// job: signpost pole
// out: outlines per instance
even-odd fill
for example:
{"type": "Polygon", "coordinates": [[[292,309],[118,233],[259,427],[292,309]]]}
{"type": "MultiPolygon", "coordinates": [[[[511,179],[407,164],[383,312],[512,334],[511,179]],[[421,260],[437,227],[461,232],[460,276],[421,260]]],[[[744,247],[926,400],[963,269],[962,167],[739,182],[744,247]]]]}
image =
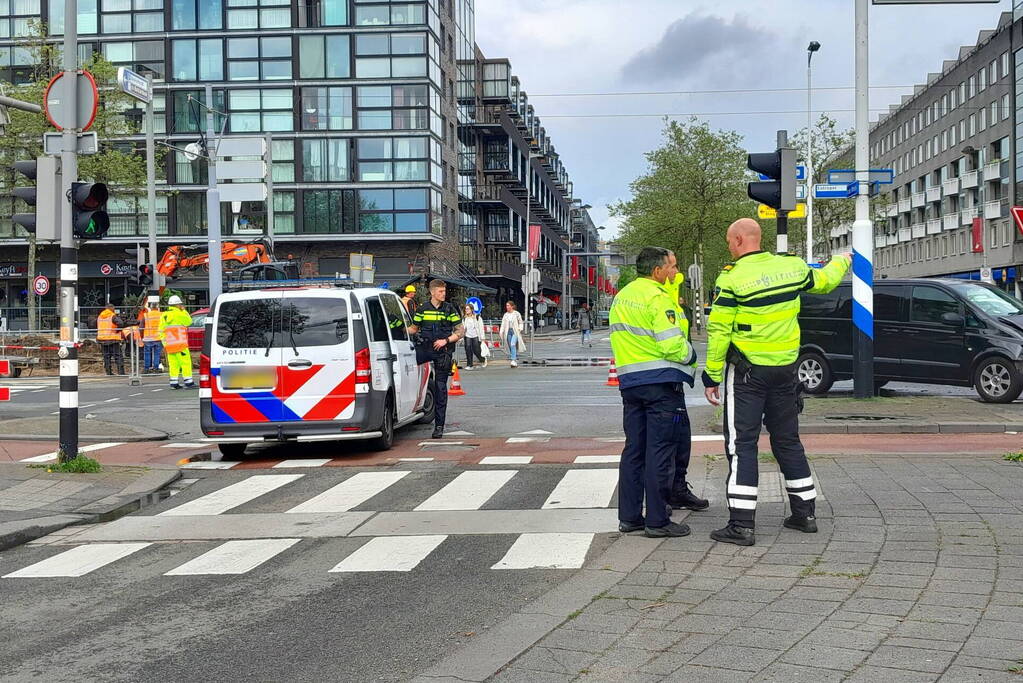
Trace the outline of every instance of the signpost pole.
{"type": "Polygon", "coordinates": [[[852,314],[856,338],[854,346],[854,394],[856,398],[870,398],[874,395],[873,368],[873,274],[872,265],[874,240],[872,223],[869,217],[869,114],[868,21],[869,0],[856,0],[855,11],[855,167],[859,190],[855,203],[855,220],[853,224],[853,297],[852,314]]]}
{"type": "Polygon", "coordinates": [[[217,187],[216,161],[217,151],[214,141],[215,131],[215,120],[213,104],[213,88],[208,83],[205,88],[206,110],[206,140],[208,163],[209,188],[207,194],[208,245],[209,263],[209,302],[211,309],[217,297],[223,292],[223,270],[221,248],[222,241],[220,215],[220,199],[217,187]]]}
{"type": "MultiPolygon", "coordinates": [[[[60,319],[59,438],[58,459],[63,462],[77,457],[79,437],[78,428],[78,344],[79,332],[77,323],[78,307],[77,287],[78,273],[78,248],[73,232],[72,210],[70,204],[66,204],[61,214],[60,237],[60,319]]],[[[61,155],[62,183],[61,192],[63,197],[70,197],[72,185],[78,178],[77,153],[77,137],[79,122],[77,118],[77,79],[78,63],[77,24],[77,0],[65,0],[64,7],[65,28],[63,43],[63,94],[68,122],[63,128],[61,155]]]]}
{"type": "MultiPolygon", "coordinates": [[[[777,236],[776,249],[778,253],[786,253],[788,250],[788,227],[787,223],[788,219],[788,211],[779,209],[777,212],[777,236]]],[[[786,148],[788,145],[787,133],[784,129],[777,132],[777,145],[778,149],[786,148]]]]}
{"type": "Polygon", "coordinates": [[[157,294],[162,283],[162,277],[155,268],[158,261],[156,234],[156,191],[154,109],[152,98],[152,90],[153,84],[152,75],[148,74],[146,79],[150,97],[146,105],[146,139],[147,209],[147,223],[149,258],[152,276],[150,291],[153,295],[157,294]]]}

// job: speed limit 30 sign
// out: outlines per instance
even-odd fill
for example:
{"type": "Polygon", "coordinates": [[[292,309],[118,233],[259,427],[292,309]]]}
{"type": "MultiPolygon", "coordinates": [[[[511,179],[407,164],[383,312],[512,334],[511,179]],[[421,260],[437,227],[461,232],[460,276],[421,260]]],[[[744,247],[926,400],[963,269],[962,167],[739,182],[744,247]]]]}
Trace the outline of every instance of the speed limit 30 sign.
{"type": "Polygon", "coordinates": [[[33,291],[39,296],[44,296],[50,291],[50,283],[48,278],[43,275],[38,275],[33,280],[33,291]]]}

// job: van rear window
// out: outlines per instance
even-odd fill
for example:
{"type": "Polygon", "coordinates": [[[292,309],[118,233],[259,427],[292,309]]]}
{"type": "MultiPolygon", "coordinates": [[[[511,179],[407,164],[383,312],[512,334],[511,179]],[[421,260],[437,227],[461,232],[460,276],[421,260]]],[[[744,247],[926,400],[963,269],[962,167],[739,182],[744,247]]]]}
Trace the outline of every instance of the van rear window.
{"type": "Polygon", "coordinates": [[[344,299],[324,298],[291,298],[282,300],[252,300],[224,302],[219,309],[217,335],[217,345],[226,348],[269,348],[323,346],[340,344],[348,340],[349,332],[347,303],[344,299]]]}

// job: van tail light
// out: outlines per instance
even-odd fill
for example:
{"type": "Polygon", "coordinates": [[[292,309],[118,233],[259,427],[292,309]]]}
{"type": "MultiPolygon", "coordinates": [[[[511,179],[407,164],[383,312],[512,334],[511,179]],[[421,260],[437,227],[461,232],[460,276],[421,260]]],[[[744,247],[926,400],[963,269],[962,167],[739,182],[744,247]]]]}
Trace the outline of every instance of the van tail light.
{"type": "Polygon", "coordinates": [[[368,347],[355,352],[355,378],[356,384],[369,384],[372,380],[372,373],[370,351],[368,347]]]}
{"type": "Polygon", "coordinates": [[[210,380],[210,360],[209,356],[205,354],[200,354],[199,379],[199,384],[200,388],[207,389],[211,387],[210,380]]]}

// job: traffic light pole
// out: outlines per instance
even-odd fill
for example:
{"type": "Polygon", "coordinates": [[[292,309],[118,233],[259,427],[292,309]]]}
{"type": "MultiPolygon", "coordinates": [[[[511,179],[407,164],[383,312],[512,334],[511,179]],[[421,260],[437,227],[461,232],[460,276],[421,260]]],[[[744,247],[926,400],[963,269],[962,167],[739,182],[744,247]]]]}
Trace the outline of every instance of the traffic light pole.
{"type": "MultiPolygon", "coordinates": [[[[61,213],[60,238],[60,319],[59,438],[58,459],[63,462],[78,456],[78,428],[78,344],[79,339],[77,286],[78,276],[78,250],[73,231],[73,210],[69,202],[61,213]]],[[[63,129],[61,159],[62,183],[60,192],[66,201],[70,202],[72,186],[78,179],[77,148],[77,73],[78,69],[77,20],[77,0],[65,0],[64,18],[65,24],[63,47],[63,94],[70,123],[63,129]]]]}
{"type": "Polygon", "coordinates": [[[854,361],[854,397],[867,398],[874,396],[873,337],[873,250],[874,244],[873,225],[869,215],[869,123],[868,18],[869,0],[855,0],[855,167],[859,190],[855,203],[855,220],[853,224],[853,255],[852,259],[853,289],[852,317],[855,328],[854,361]]]}
{"type": "MultiPolygon", "coordinates": [[[[158,260],[157,252],[156,229],[156,191],[154,111],[152,97],[146,104],[146,140],[147,206],[148,259],[151,270],[152,281],[149,286],[150,294],[155,295],[159,292],[161,277],[155,268],[158,260]]],[[[147,76],[148,91],[152,94],[152,74],[147,76]]]]}
{"type": "MultiPolygon", "coordinates": [[[[778,253],[788,253],[788,211],[777,209],[776,230],[777,235],[776,244],[776,249],[778,253]]],[[[788,147],[787,130],[779,130],[777,133],[777,143],[776,145],[779,150],[788,147]]]]}
{"type": "Polygon", "coordinates": [[[214,142],[215,124],[213,93],[212,85],[207,84],[205,89],[206,109],[206,139],[209,187],[207,194],[208,253],[209,257],[209,302],[211,309],[216,299],[223,291],[222,239],[220,217],[220,200],[217,188],[216,158],[217,152],[214,142]]]}

